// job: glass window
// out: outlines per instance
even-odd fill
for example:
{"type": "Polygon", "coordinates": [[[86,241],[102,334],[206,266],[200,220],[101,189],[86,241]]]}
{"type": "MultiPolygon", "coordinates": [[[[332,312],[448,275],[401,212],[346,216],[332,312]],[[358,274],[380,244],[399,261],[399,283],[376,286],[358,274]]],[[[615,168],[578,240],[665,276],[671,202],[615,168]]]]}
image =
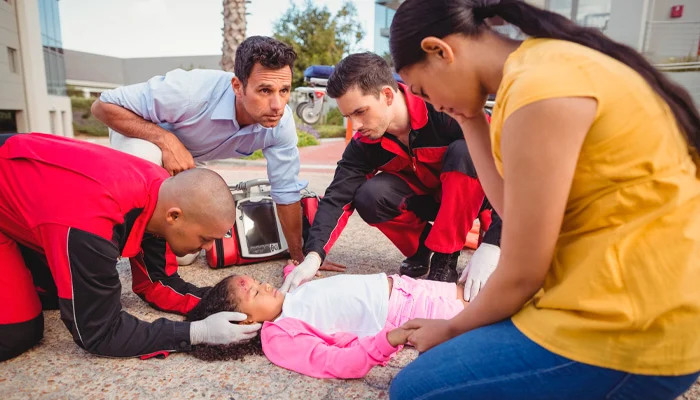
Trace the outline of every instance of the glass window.
{"type": "Polygon", "coordinates": [[[45,46],[49,46],[48,39],[48,34],[49,30],[48,25],[48,11],[46,8],[45,0],[39,0],[40,23],[42,40],[42,44],[45,46]]]}
{"type": "Polygon", "coordinates": [[[576,14],[576,19],[578,23],[584,26],[594,27],[605,31],[610,17],[611,5],[611,0],[578,0],[578,8],[576,14]]]}
{"type": "Polygon", "coordinates": [[[61,30],[59,16],[58,0],[39,0],[39,7],[42,39],[42,43],[44,47],[44,57],[47,82],[47,90],[50,94],[59,95],[65,95],[66,91],[65,82],[65,63],[63,55],[61,30]]]}
{"type": "Polygon", "coordinates": [[[0,110],[0,134],[5,133],[17,133],[16,115],[16,111],[8,110],[0,110]]]}
{"type": "Polygon", "coordinates": [[[50,53],[48,48],[44,46],[43,50],[45,69],[47,88],[48,93],[52,94],[52,84],[51,75],[50,70],[51,72],[51,66],[50,53]]]}
{"type": "Polygon", "coordinates": [[[18,73],[17,56],[17,50],[9,47],[7,49],[8,57],[9,69],[11,73],[18,73]]]}
{"type": "Polygon", "coordinates": [[[555,12],[564,16],[568,18],[572,18],[573,0],[549,0],[548,7],[550,11],[555,12]]]}
{"type": "Polygon", "coordinates": [[[62,40],[60,20],[60,16],[58,4],[58,1],[52,1],[52,5],[53,11],[52,13],[54,21],[54,31],[53,36],[55,47],[62,48],[62,40]]]}
{"type": "Polygon", "coordinates": [[[66,79],[65,72],[65,62],[64,55],[61,51],[57,55],[57,77],[58,83],[57,90],[57,94],[65,96],[67,93],[67,89],[65,83],[66,79]]]}

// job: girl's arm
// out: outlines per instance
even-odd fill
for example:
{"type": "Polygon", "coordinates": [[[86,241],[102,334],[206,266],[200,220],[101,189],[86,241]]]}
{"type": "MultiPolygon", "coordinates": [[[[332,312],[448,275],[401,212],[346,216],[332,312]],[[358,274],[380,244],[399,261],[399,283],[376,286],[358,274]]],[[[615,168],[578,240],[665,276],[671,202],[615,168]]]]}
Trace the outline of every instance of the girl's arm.
{"type": "MultiPolygon", "coordinates": [[[[348,379],[364,377],[373,366],[385,364],[402,346],[392,346],[387,337],[391,329],[385,328],[376,335],[362,338],[348,333],[339,333],[331,335],[327,335],[299,320],[291,318],[284,318],[279,321],[265,324],[261,332],[261,338],[263,350],[268,359],[279,366],[309,376],[319,378],[335,378],[348,379]]],[[[407,335],[403,335],[404,343],[407,335]]]]}
{"type": "Polygon", "coordinates": [[[597,106],[595,99],[584,97],[555,98],[534,102],[515,111],[507,120],[503,128],[501,145],[503,158],[504,176],[503,204],[505,213],[503,220],[502,250],[498,266],[474,301],[461,313],[449,321],[413,320],[403,326],[417,330],[408,339],[420,351],[424,351],[458,334],[508,318],[517,312],[542,286],[554,252],[580,151],[584,140],[594,120],[597,106]]]}

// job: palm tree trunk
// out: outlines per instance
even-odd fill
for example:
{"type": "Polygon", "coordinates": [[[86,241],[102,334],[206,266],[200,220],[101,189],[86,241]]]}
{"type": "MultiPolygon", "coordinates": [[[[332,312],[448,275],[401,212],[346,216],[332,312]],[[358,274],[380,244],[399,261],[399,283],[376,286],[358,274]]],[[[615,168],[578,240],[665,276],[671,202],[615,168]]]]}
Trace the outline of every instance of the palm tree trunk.
{"type": "Polygon", "coordinates": [[[223,15],[224,19],[223,36],[222,57],[221,66],[224,71],[234,72],[235,53],[241,42],[245,39],[246,33],[246,3],[250,0],[223,0],[223,15]]]}

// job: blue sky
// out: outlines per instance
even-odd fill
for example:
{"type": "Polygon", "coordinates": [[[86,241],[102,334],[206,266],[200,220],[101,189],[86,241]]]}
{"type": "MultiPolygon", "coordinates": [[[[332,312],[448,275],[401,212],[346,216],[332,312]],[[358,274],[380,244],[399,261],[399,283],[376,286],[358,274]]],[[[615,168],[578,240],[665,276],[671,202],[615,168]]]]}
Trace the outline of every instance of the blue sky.
{"type": "MultiPolygon", "coordinates": [[[[187,55],[203,55],[220,54],[222,41],[222,0],[60,0],[59,4],[64,48],[124,58],[187,55]]],[[[288,9],[291,0],[253,0],[248,6],[248,35],[271,35],[274,22],[288,9]]],[[[362,50],[373,50],[374,0],[354,0],[360,21],[365,29],[365,38],[360,45],[362,50]]],[[[343,0],[313,0],[315,4],[326,5],[332,13],[340,8],[343,0]]],[[[299,5],[304,0],[295,0],[299,5]]]]}

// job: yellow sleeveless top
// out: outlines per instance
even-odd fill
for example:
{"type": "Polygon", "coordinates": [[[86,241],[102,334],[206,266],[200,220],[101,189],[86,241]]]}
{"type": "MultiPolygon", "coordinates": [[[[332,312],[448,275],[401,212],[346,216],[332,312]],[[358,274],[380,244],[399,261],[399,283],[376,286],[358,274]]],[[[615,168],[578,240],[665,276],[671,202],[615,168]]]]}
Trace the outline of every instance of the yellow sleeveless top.
{"type": "Polygon", "coordinates": [[[491,134],[493,153],[499,172],[503,174],[500,148],[502,128],[509,115],[525,105],[544,99],[562,97],[589,97],[597,99],[598,107],[594,122],[584,141],[577,165],[552,263],[541,292],[512,318],[523,334],[550,351],[580,362],[633,373],[659,375],[682,375],[700,370],[700,184],[693,155],[668,106],[637,73],[625,65],[595,50],[569,42],[549,39],[527,39],[507,60],[492,119],[491,134]]]}

